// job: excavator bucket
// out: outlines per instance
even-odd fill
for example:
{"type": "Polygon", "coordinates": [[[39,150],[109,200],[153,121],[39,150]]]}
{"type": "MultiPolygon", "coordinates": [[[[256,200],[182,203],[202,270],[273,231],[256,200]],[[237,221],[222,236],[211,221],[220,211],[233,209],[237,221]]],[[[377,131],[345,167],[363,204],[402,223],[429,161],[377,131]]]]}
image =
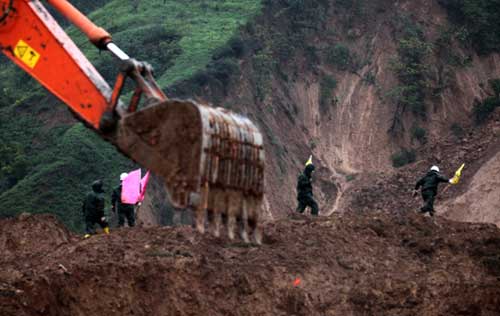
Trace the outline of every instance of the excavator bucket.
{"type": "Polygon", "coordinates": [[[222,226],[227,229],[228,236],[232,239],[238,229],[243,240],[248,241],[252,235],[255,242],[260,243],[261,238],[258,226],[263,196],[264,162],[263,137],[254,124],[248,119],[222,108],[214,108],[191,101],[169,99],[127,115],[121,118],[111,140],[128,156],[164,179],[166,188],[175,207],[193,210],[195,215],[195,225],[201,233],[208,227],[218,237],[222,226]]]}

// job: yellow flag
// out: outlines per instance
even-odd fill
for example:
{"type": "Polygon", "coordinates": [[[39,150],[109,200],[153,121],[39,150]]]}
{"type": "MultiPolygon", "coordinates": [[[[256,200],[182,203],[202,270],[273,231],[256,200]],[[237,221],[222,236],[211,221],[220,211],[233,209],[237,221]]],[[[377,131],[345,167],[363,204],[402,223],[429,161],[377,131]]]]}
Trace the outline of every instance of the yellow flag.
{"type": "Polygon", "coordinates": [[[451,179],[450,183],[453,184],[457,184],[459,183],[462,171],[465,166],[465,163],[463,163],[460,167],[455,173],[454,177],[451,179]]]}
{"type": "Polygon", "coordinates": [[[312,159],[312,155],[308,158],[310,159],[306,162],[305,166],[309,166],[307,165],[313,164],[312,159]]]}

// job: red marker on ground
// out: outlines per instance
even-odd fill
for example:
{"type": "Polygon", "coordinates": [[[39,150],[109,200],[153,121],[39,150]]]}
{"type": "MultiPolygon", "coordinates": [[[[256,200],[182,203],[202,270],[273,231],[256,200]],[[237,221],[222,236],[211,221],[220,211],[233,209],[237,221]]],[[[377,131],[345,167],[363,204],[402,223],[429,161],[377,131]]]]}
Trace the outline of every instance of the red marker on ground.
{"type": "Polygon", "coordinates": [[[300,278],[296,278],[294,282],[293,283],[294,286],[296,287],[300,285],[301,281],[301,279],[300,278]]]}

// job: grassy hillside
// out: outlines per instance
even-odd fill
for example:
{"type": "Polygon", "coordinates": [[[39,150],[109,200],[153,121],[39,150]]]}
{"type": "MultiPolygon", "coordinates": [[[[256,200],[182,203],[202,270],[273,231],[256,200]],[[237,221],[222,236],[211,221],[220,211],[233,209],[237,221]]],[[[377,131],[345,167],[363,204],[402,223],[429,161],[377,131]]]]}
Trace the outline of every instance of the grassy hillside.
{"type": "MultiPolygon", "coordinates": [[[[56,214],[72,229],[81,231],[80,204],[91,182],[98,178],[105,179],[107,192],[116,184],[119,173],[133,168],[133,164],[121,155],[110,145],[79,123],[73,123],[66,112],[59,109],[64,106],[52,98],[35,82],[12,65],[2,56],[0,60],[0,216],[10,216],[23,212],[51,212],[56,214]]],[[[155,68],[155,74],[162,88],[187,78],[206,67],[215,51],[226,43],[234,34],[240,25],[244,24],[260,10],[260,0],[174,0],[126,1],[117,0],[113,1],[91,1],[91,8],[97,8],[89,13],[90,18],[112,33],[117,44],[134,58],[150,62],[155,68]]],[[[105,53],[99,53],[76,29],[69,27],[68,33],[109,81],[114,79],[117,67],[113,60],[105,53]]],[[[84,1],[74,1],[78,7],[84,1]]]]}

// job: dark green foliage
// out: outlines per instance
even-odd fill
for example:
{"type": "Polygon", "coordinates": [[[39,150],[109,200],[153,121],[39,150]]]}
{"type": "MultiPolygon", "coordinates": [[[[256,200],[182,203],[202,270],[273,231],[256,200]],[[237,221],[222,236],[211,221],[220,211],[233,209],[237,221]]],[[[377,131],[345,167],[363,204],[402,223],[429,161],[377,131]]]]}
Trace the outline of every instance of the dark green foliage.
{"type": "Polygon", "coordinates": [[[227,44],[215,50],[212,58],[215,60],[226,58],[235,58],[239,59],[243,57],[247,50],[247,45],[241,38],[237,36],[233,36],[228,42],[227,44]]]}
{"type": "Polygon", "coordinates": [[[323,112],[327,111],[329,107],[332,103],[332,99],[333,91],[336,87],[337,86],[337,82],[334,77],[327,75],[322,78],[322,79],[320,83],[320,108],[323,112]]]}
{"type": "Polygon", "coordinates": [[[500,106],[500,99],[496,97],[488,97],[480,103],[478,103],[474,106],[473,111],[474,116],[476,124],[481,124],[485,122],[490,115],[495,109],[495,108],[500,106]]]}
{"type": "Polygon", "coordinates": [[[421,144],[425,144],[427,141],[427,134],[426,130],[420,127],[416,126],[415,125],[412,129],[412,139],[414,139],[418,140],[421,144]]]}
{"type": "Polygon", "coordinates": [[[225,88],[229,83],[231,77],[239,72],[239,66],[237,60],[230,58],[225,59],[217,60],[212,63],[211,62],[207,68],[208,75],[220,81],[225,88]]]}
{"type": "Polygon", "coordinates": [[[255,73],[254,77],[254,85],[256,90],[255,92],[258,100],[263,101],[270,92],[272,88],[272,75],[274,70],[277,65],[271,54],[265,51],[263,51],[254,56],[253,60],[253,68],[255,73]]]}
{"type": "Polygon", "coordinates": [[[29,162],[20,144],[16,143],[6,143],[2,140],[0,140],[0,192],[5,190],[13,186],[26,175],[29,167],[29,162]]]}
{"type": "Polygon", "coordinates": [[[376,82],[376,77],[374,73],[370,71],[368,72],[367,72],[363,78],[363,79],[367,84],[374,85],[376,82]]]}
{"type": "Polygon", "coordinates": [[[330,0],[285,0],[284,3],[288,10],[287,14],[289,15],[291,24],[291,31],[295,33],[299,33],[302,35],[307,35],[317,30],[324,29],[327,22],[327,15],[330,4],[330,0]]]}
{"type": "Polygon", "coordinates": [[[351,61],[351,56],[349,48],[342,44],[336,44],[334,47],[330,48],[327,52],[326,59],[327,63],[337,67],[338,69],[342,70],[346,70],[350,67],[351,61]]]}
{"type": "Polygon", "coordinates": [[[398,168],[408,164],[411,163],[415,162],[416,158],[416,154],[414,150],[413,149],[409,149],[403,148],[400,152],[396,153],[391,156],[392,164],[394,167],[398,168]]]}
{"type": "Polygon", "coordinates": [[[500,79],[491,79],[493,80],[489,80],[489,84],[492,89],[494,93],[496,98],[500,98],[500,79]]]}
{"type": "Polygon", "coordinates": [[[399,81],[399,85],[391,89],[387,94],[392,100],[396,106],[389,131],[390,134],[395,135],[404,131],[402,116],[409,111],[421,119],[427,119],[427,113],[425,103],[426,92],[429,87],[429,66],[427,60],[433,49],[432,44],[427,43],[422,28],[412,20],[412,18],[407,16],[397,17],[394,23],[397,30],[396,34],[398,45],[398,52],[399,58],[393,60],[391,66],[399,81]]]}
{"type": "Polygon", "coordinates": [[[43,132],[45,140],[50,146],[37,150],[36,159],[30,157],[34,163],[31,171],[13,187],[0,193],[2,215],[15,215],[25,211],[36,213],[54,213],[72,230],[80,231],[83,227],[81,215],[81,202],[93,181],[99,179],[104,180],[107,197],[107,209],[110,205],[109,200],[112,187],[118,184],[118,177],[121,172],[130,170],[134,167],[133,163],[123,157],[109,144],[101,140],[99,136],[79,123],[70,128],[65,127],[53,132],[43,132]]]}
{"type": "Polygon", "coordinates": [[[500,0],[438,0],[439,3],[448,10],[449,15],[456,25],[460,27],[464,26],[462,39],[465,44],[471,43],[479,54],[487,54],[491,52],[496,52],[500,50],[500,0]]]}
{"type": "Polygon", "coordinates": [[[491,89],[493,90],[494,96],[488,97],[484,100],[482,102],[478,102],[474,105],[473,112],[476,124],[481,124],[485,122],[493,111],[498,107],[500,107],[500,79],[493,79],[488,81],[491,89]]]}

